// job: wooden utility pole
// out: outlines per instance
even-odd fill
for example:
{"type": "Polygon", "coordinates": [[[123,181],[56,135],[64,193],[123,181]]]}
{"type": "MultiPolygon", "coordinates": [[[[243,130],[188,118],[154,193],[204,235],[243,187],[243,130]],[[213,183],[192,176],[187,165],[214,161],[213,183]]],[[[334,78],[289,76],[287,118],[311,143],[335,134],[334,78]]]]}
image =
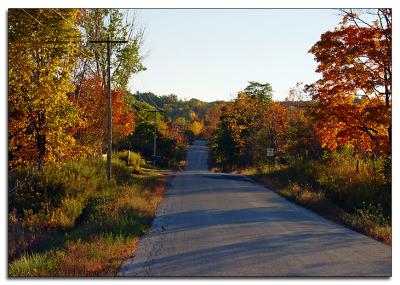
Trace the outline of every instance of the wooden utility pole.
{"type": "Polygon", "coordinates": [[[108,145],[107,154],[107,179],[109,183],[111,176],[111,168],[112,146],[112,109],[111,86],[111,73],[110,69],[111,61],[111,43],[128,43],[124,40],[112,40],[111,41],[109,37],[107,40],[97,40],[89,41],[89,43],[101,43],[99,44],[107,43],[107,117],[108,126],[107,135],[107,141],[108,145]]]}
{"type": "Polygon", "coordinates": [[[152,110],[145,110],[149,112],[154,112],[154,123],[153,140],[153,167],[155,168],[156,153],[157,135],[157,112],[163,112],[163,110],[157,108],[157,107],[153,107],[156,109],[152,110]]]}
{"type": "Polygon", "coordinates": [[[157,133],[157,124],[156,126],[157,120],[157,111],[159,110],[155,109],[154,112],[154,129],[153,146],[153,168],[155,168],[156,153],[156,149],[157,133]]]}

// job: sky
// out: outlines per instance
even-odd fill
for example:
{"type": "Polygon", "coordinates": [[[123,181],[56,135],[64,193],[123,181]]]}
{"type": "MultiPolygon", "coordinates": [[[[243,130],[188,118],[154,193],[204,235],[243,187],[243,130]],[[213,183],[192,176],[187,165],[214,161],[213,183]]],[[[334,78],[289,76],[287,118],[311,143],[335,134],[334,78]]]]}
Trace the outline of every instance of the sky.
{"type": "Polygon", "coordinates": [[[319,40],[321,34],[336,27],[341,19],[339,11],[327,9],[140,9],[136,11],[136,22],[145,29],[145,38],[142,51],[146,55],[144,62],[147,70],[134,75],[131,79],[129,87],[132,92],[152,92],[158,95],[174,94],[183,99],[196,98],[203,101],[230,100],[236,97],[237,93],[245,88],[249,81],[267,82],[271,84],[274,91],[273,100],[283,100],[288,94],[290,88],[298,82],[312,83],[321,76],[315,72],[317,64],[308,50],[319,40]]]}

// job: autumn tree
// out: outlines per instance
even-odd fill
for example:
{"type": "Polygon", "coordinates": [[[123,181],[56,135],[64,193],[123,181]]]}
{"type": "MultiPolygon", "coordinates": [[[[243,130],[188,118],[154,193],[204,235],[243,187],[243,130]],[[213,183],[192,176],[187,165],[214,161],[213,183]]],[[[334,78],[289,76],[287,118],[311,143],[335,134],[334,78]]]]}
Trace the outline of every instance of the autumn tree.
{"type": "Polygon", "coordinates": [[[260,118],[261,113],[260,109],[261,103],[258,99],[243,92],[241,92],[235,100],[228,102],[222,107],[221,112],[220,121],[217,127],[214,140],[213,150],[215,151],[218,162],[226,165],[243,164],[250,162],[254,149],[250,143],[256,126],[260,122],[260,118]]]}
{"type": "Polygon", "coordinates": [[[9,69],[8,78],[9,134],[8,133],[9,163],[11,167],[22,164],[39,164],[40,168],[45,161],[50,161],[70,156],[74,150],[75,141],[69,131],[78,121],[75,107],[68,99],[67,94],[74,91],[74,86],[71,82],[71,71],[77,61],[77,46],[81,35],[76,25],[78,18],[78,9],[65,9],[57,11],[46,9],[10,9],[8,13],[8,65],[9,69]]]}
{"type": "Polygon", "coordinates": [[[391,98],[392,92],[391,41],[392,22],[391,9],[378,9],[361,11],[345,10],[342,21],[336,29],[322,34],[320,39],[310,50],[319,64],[316,72],[322,73],[322,78],[307,88],[317,102],[316,110],[318,131],[322,140],[322,146],[332,150],[341,145],[350,145],[366,151],[383,152],[390,152],[391,138],[391,98]],[[366,15],[375,19],[374,21],[368,21],[366,15]]]}
{"type": "Polygon", "coordinates": [[[75,135],[80,138],[80,142],[86,146],[99,150],[106,134],[104,122],[106,118],[105,99],[107,95],[107,72],[106,68],[107,56],[107,46],[103,44],[91,44],[89,40],[108,39],[106,38],[128,40],[127,44],[112,45],[111,52],[111,74],[113,126],[113,132],[114,144],[134,131],[134,109],[127,95],[127,87],[132,75],[146,69],[142,64],[141,46],[142,48],[144,29],[138,28],[134,16],[129,11],[125,12],[119,9],[81,9],[78,25],[83,32],[85,39],[80,47],[81,51],[78,67],[74,70],[73,82],[77,88],[70,98],[80,109],[79,115],[84,119],[85,124],[77,127],[75,135]]]}
{"type": "MultiPolygon", "coordinates": [[[[84,81],[81,87],[79,100],[76,98],[71,100],[78,108],[79,115],[81,119],[80,123],[74,130],[74,136],[79,140],[82,145],[87,146],[88,150],[96,151],[100,153],[103,145],[105,145],[104,139],[106,134],[107,118],[105,115],[107,103],[107,96],[103,91],[101,75],[97,75],[84,81]]],[[[128,96],[126,90],[120,89],[113,89],[111,93],[112,99],[112,111],[113,135],[119,137],[125,137],[133,133],[135,126],[135,111],[128,103],[128,96]]]]}
{"type": "Polygon", "coordinates": [[[204,125],[203,122],[194,120],[189,126],[189,130],[193,133],[194,137],[198,137],[201,133],[203,129],[204,125]]]}
{"type": "Polygon", "coordinates": [[[286,143],[286,132],[288,125],[288,108],[285,106],[276,102],[270,102],[269,104],[263,107],[260,117],[255,126],[256,130],[253,139],[253,144],[254,148],[253,157],[254,161],[261,163],[266,162],[267,156],[267,148],[274,148],[274,157],[282,157],[284,154],[284,147],[286,143]]]}
{"type": "Polygon", "coordinates": [[[305,87],[303,82],[297,82],[294,86],[289,89],[289,93],[287,97],[286,96],[285,101],[294,103],[298,103],[296,104],[291,104],[293,105],[297,105],[297,106],[301,105],[302,102],[310,100],[309,95],[305,90],[305,87]]]}
{"type": "Polygon", "coordinates": [[[204,122],[205,120],[204,127],[202,133],[205,138],[211,140],[220,118],[221,114],[221,110],[222,106],[226,103],[216,102],[212,105],[206,110],[205,115],[204,122]]]}

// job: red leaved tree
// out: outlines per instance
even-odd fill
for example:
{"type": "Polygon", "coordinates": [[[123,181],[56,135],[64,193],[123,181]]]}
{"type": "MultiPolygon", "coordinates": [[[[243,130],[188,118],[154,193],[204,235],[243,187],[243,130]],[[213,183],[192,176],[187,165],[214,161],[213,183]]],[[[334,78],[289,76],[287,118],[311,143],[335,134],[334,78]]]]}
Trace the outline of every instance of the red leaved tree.
{"type": "MultiPolygon", "coordinates": [[[[84,81],[79,90],[79,96],[75,96],[72,100],[78,107],[79,115],[82,123],[73,130],[74,135],[83,145],[87,146],[90,150],[94,150],[100,152],[103,145],[107,129],[107,119],[106,102],[107,94],[104,90],[101,77],[99,75],[88,78],[84,81]]],[[[135,119],[134,110],[127,105],[126,91],[119,89],[111,91],[112,99],[112,112],[113,134],[122,137],[127,136],[134,131],[135,123],[135,119]]]]}
{"type": "Polygon", "coordinates": [[[321,38],[310,50],[319,64],[316,72],[322,73],[322,79],[307,87],[317,102],[316,111],[318,122],[317,127],[324,147],[332,150],[341,145],[351,145],[366,151],[373,151],[379,153],[390,153],[391,137],[391,101],[392,89],[391,80],[392,76],[391,57],[391,9],[379,9],[375,10],[360,11],[358,15],[353,10],[345,11],[341,24],[333,31],[329,31],[321,35],[321,38]],[[368,21],[363,18],[367,13],[369,17],[374,17],[374,21],[368,21]]]}

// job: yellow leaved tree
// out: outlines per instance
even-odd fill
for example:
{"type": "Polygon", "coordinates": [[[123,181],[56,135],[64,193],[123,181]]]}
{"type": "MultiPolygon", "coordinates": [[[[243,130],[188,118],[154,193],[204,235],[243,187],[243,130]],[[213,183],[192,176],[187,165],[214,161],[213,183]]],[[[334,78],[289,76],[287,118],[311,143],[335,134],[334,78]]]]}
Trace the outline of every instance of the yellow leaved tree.
{"type": "Polygon", "coordinates": [[[76,24],[79,14],[79,10],[73,9],[10,9],[8,13],[8,30],[9,40],[8,53],[9,57],[8,62],[9,71],[8,78],[9,129],[8,138],[9,164],[11,168],[20,165],[37,165],[42,166],[45,161],[51,161],[72,155],[75,141],[70,133],[70,129],[77,124],[78,119],[74,105],[68,100],[68,93],[74,92],[74,87],[71,81],[71,70],[76,63],[78,55],[78,47],[81,36],[76,24]]]}

